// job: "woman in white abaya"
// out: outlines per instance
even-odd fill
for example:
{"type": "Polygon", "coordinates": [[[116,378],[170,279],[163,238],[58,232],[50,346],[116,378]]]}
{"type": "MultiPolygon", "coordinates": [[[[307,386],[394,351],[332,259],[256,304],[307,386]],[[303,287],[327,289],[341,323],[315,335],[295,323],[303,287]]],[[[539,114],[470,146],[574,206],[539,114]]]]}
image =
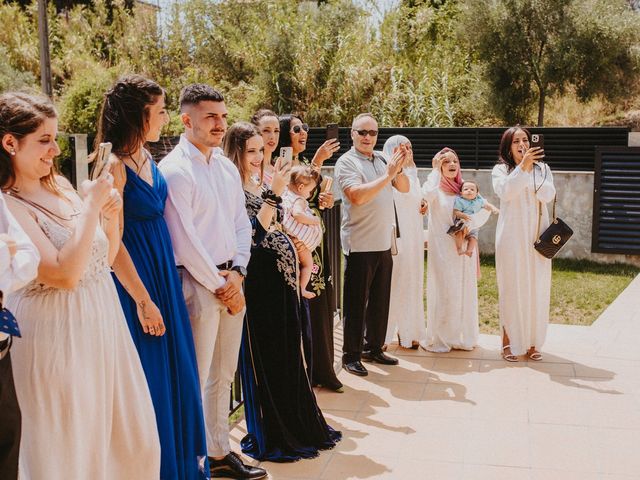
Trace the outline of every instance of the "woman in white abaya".
{"type": "Polygon", "coordinates": [[[476,346],[479,334],[478,320],[477,280],[478,256],[477,248],[471,257],[458,254],[453,237],[446,232],[453,223],[453,205],[456,195],[460,193],[462,182],[459,159],[453,150],[446,148],[437,153],[433,160],[433,169],[423,187],[423,195],[429,206],[428,228],[427,293],[427,350],[435,352],[448,352],[452,349],[471,350],[476,346]]]}
{"type": "Polygon", "coordinates": [[[426,345],[426,330],[423,298],[424,270],[424,250],[422,202],[423,203],[421,188],[417,173],[417,168],[413,159],[411,142],[404,136],[394,135],[385,142],[383,152],[389,162],[395,150],[401,145],[406,145],[408,149],[403,170],[410,182],[410,189],[406,194],[393,189],[394,199],[400,236],[397,240],[398,250],[397,255],[393,256],[393,266],[388,324],[385,343],[390,344],[397,332],[400,347],[416,349],[426,345]]]}
{"type": "Polygon", "coordinates": [[[492,171],[493,189],[500,199],[500,213],[498,218],[496,236],[496,271],[499,293],[499,316],[503,334],[502,355],[506,361],[514,362],[518,360],[517,356],[526,354],[532,360],[538,361],[543,358],[538,349],[544,344],[549,317],[551,270],[551,261],[540,254],[533,247],[536,237],[539,207],[541,208],[540,233],[550,224],[546,204],[554,199],[556,193],[551,172],[548,166],[542,162],[544,152],[537,147],[530,148],[530,133],[521,127],[512,127],[504,133],[501,140],[499,161],[492,171]]]}

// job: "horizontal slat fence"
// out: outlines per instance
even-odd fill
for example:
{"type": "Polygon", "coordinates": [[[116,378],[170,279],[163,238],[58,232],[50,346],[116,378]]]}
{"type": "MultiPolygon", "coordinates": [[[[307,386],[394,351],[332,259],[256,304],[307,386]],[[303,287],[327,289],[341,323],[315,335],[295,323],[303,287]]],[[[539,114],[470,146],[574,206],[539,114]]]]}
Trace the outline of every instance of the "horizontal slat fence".
{"type": "MultiPolygon", "coordinates": [[[[403,135],[411,140],[416,161],[419,167],[430,167],[432,156],[445,146],[455,149],[461,160],[463,168],[490,169],[495,165],[500,139],[505,128],[485,127],[487,128],[380,128],[377,148],[381,150],[387,138],[397,134],[403,135]]],[[[629,129],[625,127],[547,127],[541,128],[531,127],[530,132],[544,134],[546,159],[554,170],[585,171],[594,171],[595,146],[627,146],[629,129]]],[[[159,160],[170,151],[180,138],[177,137],[163,137],[160,141],[150,146],[155,159],[159,160]]],[[[325,139],[325,128],[311,128],[306,153],[310,158],[325,139]]],[[[340,151],[328,161],[327,165],[333,165],[338,157],[351,147],[350,128],[341,126],[339,133],[341,145],[340,151]]]]}
{"type": "Polygon", "coordinates": [[[616,148],[600,148],[596,150],[596,159],[594,185],[594,191],[592,251],[600,253],[640,254],[640,147],[620,147],[616,148]]]}

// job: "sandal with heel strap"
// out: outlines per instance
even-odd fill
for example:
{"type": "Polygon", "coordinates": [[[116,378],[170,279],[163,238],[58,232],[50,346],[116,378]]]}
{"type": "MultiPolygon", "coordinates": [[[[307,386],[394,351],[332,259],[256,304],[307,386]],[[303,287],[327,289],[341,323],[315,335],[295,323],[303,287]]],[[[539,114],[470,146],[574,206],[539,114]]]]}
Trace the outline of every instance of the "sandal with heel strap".
{"type": "Polygon", "coordinates": [[[505,360],[505,361],[515,363],[513,362],[518,362],[518,357],[515,355],[511,353],[508,354],[504,351],[506,351],[506,349],[510,349],[511,347],[510,345],[506,345],[502,347],[501,357],[505,360]]]}
{"type": "Polygon", "coordinates": [[[542,354],[539,351],[535,350],[532,353],[531,351],[527,353],[528,358],[533,361],[541,361],[543,358],[542,354]]]}

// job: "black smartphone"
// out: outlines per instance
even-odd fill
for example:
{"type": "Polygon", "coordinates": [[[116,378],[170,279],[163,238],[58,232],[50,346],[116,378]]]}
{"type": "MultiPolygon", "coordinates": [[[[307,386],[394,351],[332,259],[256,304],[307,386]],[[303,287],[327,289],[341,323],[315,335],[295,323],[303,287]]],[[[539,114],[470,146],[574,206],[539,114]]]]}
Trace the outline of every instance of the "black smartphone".
{"type": "Polygon", "coordinates": [[[538,147],[543,150],[544,150],[544,138],[543,134],[539,134],[535,133],[537,134],[531,134],[531,139],[530,146],[533,147],[538,147]]]}
{"type": "Polygon", "coordinates": [[[339,129],[338,124],[334,123],[330,123],[332,124],[327,124],[326,129],[326,140],[337,139],[338,139],[339,135],[339,129]]]}

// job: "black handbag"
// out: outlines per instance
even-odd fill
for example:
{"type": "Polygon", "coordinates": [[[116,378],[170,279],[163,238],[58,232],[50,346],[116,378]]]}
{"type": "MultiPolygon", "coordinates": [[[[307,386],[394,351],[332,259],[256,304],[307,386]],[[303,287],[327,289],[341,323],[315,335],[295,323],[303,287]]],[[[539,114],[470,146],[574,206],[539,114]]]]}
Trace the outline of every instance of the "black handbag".
{"type": "Polygon", "coordinates": [[[554,196],[552,221],[544,232],[540,235],[540,225],[542,214],[542,203],[538,201],[538,217],[536,237],[537,238],[534,244],[534,248],[542,255],[548,259],[552,259],[571,237],[574,232],[564,221],[556,216],[556,205],[557,197],[554,196]]]}

